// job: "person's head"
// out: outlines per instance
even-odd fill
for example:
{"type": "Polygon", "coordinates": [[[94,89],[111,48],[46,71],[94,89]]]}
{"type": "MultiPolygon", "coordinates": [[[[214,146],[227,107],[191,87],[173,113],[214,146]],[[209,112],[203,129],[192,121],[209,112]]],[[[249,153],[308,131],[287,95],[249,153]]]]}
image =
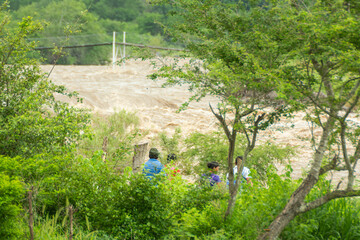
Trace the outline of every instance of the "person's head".
{"type": "Polygon", "coordinates": [[[168,154],[167,158],[167,162],[175,161],[177,158],[177,156],[173,153],[169,153],[171,154],[168,154]]]}
{"type": "Polygon", "coordinates": [[[158,159],[159,155],[159,151],[155,148],[151,148],[149,152],[149,158],[156,159],[158,159]]]}
{"type": "Polygon", "coordinates": [[[238,160],[240,164],[243,159],[243,156],[237,156],[235,160],[235,165],[239,164],[238,163],[238,160]]]}
{"type": "Polygon", "coordinates": [[[207,163],[207,167],[212,170],[216,170],[215,171],[219,170],[219,163],[214,161],[215,162],[211,162],[207,163]]]}

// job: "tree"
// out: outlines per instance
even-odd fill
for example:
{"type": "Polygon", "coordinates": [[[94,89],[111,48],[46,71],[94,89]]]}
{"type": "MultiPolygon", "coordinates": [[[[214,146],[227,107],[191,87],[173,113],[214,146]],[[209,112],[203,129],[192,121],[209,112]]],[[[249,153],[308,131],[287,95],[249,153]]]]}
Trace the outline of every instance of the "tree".
{"type": "Polygon", "coordinates": [[[95,13],[103,19],[108,19],[128,22],[129,21],[135,20],[137,16],[141,15],[145,7],[145,1],[141,0],[95,0],[97,1],[89,0],[82,0],[90,7],[89,11],[95,13]]]}
{"type": "MultiPolygon", "coordinates": [[[[42,32],[35,32],[27,37],[32,40],[39,41],[37,45],[41,47],[55,47],[60,48],[64,46],[75,45],[110,42],[112,38],[101,25],[98,21],[99,17],[87,11],[87,7],[82,1],[68,0],[60,0],[58,1],[44,1],[34,2],[31,4],[22,6],[16,11],[12,13],[15,19],[21,20],[24,16],[32,16],[34,20],[41,21],[46,23],[42,32]]],[[[79,48],[63,49],[62,54],[60,58],[50,50],[42,50],[40,53],[46,63],[54,63],[56,60],[58,64],[102,64],[109,61],[109,52],[106,45],[105,47],[88,48],[79,48]]]]}
{"type": "Polygon", "coordinates": [[[296,216],[320,206],[334,199],[347,197],[360,196],[360,189],[355,188],[355,176],[354,171],[360,156],[360,125],[349,120],[350,116],[354,111],[359,102],[360,96],[360,78],[359,74],[360,60],[360,42],[356,35],[360,28],[360,19],[356,9],[349,8],[346,1],[333,1],[319,0],[317,1],[295,1],[291,4],[279,1],[278,9],[274,9],[274,13],[281,18],[281,26],[287,26],[288,35],[280,29],[283,39],[278,40],[279,45],[292,45],[292,50],[287,53],[287,60],[282,67],[282,76],[291,89],[288,94],[300,94],[301,98],[307,101],[312,108],[308,108],[308,119],[319,127],[322,133],[318,140],[314,135],[312,140],[315,151],[311,167],[302,183],[292,195],[284,209],[274,220],[269,227],[269,231],[263,234],[259,239],[275,239],[289,222],[296,216]],[[325,174],[330,171],[348,171],[347,186],[341,189],[338,186],[317,199],[308,202],[306,197],[314,187],[321,175],[325,174]]]}
{"type": "Polygon", "coordinates": [[[210,105],[211,110],[223,129],[227,137],[229,145],[227,160],[230,186],[229,191],[230,195],[225,218],[231,214],[239,187],[240,181],[234,182],[233,163],[236,139],[239,132],[245,135],[247,141],[247,145],[244,151],[244,160],[239,168],[237,179],[239,179],[249,153],[254,149],[259,132],[283,116],[290,114],[293,109],[281,104],[276,95],[276,89],[280,86],[277,74],[277,67],[281,65],[282,59],[273,56],[282,50],[275,45],[270,36],[263,36],[260,31],[265,27],[255,22],[261,17],[257,11],[249,13],[245,4],[228,4],[217,0],[201,1],[180,1],[170,1],[179,21],[166,29],[175,39],[185,43],[190,51],[194,59],[183,62],[176,61],[167,66],[163,66],[159,71],[151,76],[153,79],[166,78],[165,86],[179,84],[187,84],[193,95],[184,106],[185,107],[192,101],[198,101],[206,95],[213,95],[219,98],[219,103],[216,110],[210,105]],[[248,29],[254,30],[244,33],[248,29]]]}
{"type": "Polygon", "coordinates": [[[354,188],[355,175],[354,171],[360,156],[360,125],[348,120],[359,101],[360,95],[359,58],[360,42],[356,34],[360,29],[359,12],[354,1],[304,0],[244,1],[228,4],[215,0],[201,1],[165,0],[159,2],[172,4],[175,9],[173,13],[182,17],[181,21],[166,30],[185,43],[195,59],[186,64],[181,65],[176,62],[161,69],[153,78],[164,77],[167,81],[166,85],[177,84],[187,84],[194,95],[190,100],[198,100],[207,94],[218,96],[220,100],[217,113],[212,109],[228,137],[229,143],[228,167],[230,183],[230,197],[226,217],[230,212],[235,199],[237,186],[233,186],[232,159],[235,146],[234,141],[238,132],[244,133],[248,140],[248,145],[245,151],[245,158],[255,145],[258,132],[266,127],[281,116],[286,115],[293,110],[307,109],[309,120],[322,130],[321,139],[311,138],[315,149],[311,167],[303,181],[292,195],[283,211],[277,216],[264,234],[258,239],[275,239],[292,219],[300,214],[320,206],[333,199],[360,195],[360,191],[354,188]],[[308,202],[306,198],[317,182],[320,176],[330,171],[348,171],[348,181],[345,189],[334,189],[315,200],[308,202]],[[231,112],[232,119],[225,118],[231,112]]]}
{"type": "Polygon", "coordinates": [[[56,100],[56,95],[64,95],[70,97],[76,97],[76,93],[67,91],[63,86],[54,85],[48,78],[48,74],[41,73],[38,61],[29,58],[28,55],[31,49],[35,46],[34,42],[27,42],[26,38],[31,34],[42,29],[41,24],[33,21],[31,17],[26,17],[19,24],[18,28],[14,30],[9,30],[8,26],[10,22],[9,14],[6,10],[7,6],[7,1],[2,5],[1,12],[1,31],[2,39],[0,45],[0,154],[13,157],[19,155],[26,157],[45,152],[49,153],[65,149],[69,149],[76,141],[86,135],[89,116],[85,111],[71,107],[67,104],[56,100]]]}

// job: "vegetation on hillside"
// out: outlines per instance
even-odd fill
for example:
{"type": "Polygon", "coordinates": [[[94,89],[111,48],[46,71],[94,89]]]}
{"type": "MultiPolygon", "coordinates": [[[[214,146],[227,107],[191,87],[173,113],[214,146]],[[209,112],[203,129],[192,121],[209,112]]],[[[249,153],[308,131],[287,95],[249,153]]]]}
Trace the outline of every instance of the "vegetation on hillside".
{"type": "MultiPolygon", "coordinates": [[[[305,239],[357,239],[360,235],[360,200],[348,197],[359,195],[354,170],[360,156],[359,126],[346,120],[353,113],[360,99],[359,56],[359,40],[357,36],[360,25],[357,1],[334,1],[320,0],[296,1],[220,1],[176,0],[170,2],[178,4],[172,14],[180,13],[181,24],[175,24],[173,31],[178,39],[190,40],[187,45],[197,59],[184,66],[172,65],[163,68],[152,77],[167,76],[168,84],[187,83],[196,95],[191,100],[197,100],[209,93],[222,97],[223,103],[212,109],[221,126],[221,131],[205,134],[195,133],[183,138],[179,128],[172,137],[160,132],[157,142],[162,153],[161,161],[167,165],[166,154],[176,153],[178,158],[165,169],[167,175],[160,175],[150,182],[141,172],[135,173],[130,168],[134,142],[146,134],[137,130],[138,119],[135,114],[121,111],[109,116],[98,116],[56,100],[58,94],[77,98],[77,94],[54,84],[38,68],[42,60],[32,51],[36,43],[29,38],[47,33],[39,21],[27,16],[27,10],[50,19],[54,16],[58,24],[64,26],[68,37],[87,24],[94,23],[93,28],[100,22],[135,21],[137,13],[148,9],[142,1],[123,1],[131,6],[138,4],[139,8],[120,17],[111,15],[115,9],[121,10],[117,0],[108,2],[113,9],[102,9],[106,1],[41,1],[20,0],[11,7],[23,19],[19,22],[12,20],[7,3],[1,4],[0,82],[0,239],[254,239],[258,238],[305,239]],[[287,159],[294,149],[267,143],[257,144],[255,136],[281,117],[286,117],[294,110],[308,108],[307,119],[323,131],[320,139],[309,139],[316,150],[310,171],[301,179],[293,180],[292,168],[287,159]],[[209,161],[220,161],[221,182],[226,182],[225,173],[232,169],[233,155],[244,155],[246,166],[250,168],[253,186],[239,182],[210,187],[200,176],[207,171],[205,163],[209,161]],[[326,178],[328,171],[348,171],[348,181],[345,189],[339,189],[326,178]],[[274,162],[282,162],[287,167],[282,175],[278,174],[274,162]],[[93,11],[77,12],[87,4],[95,6],[93,11]],[[176,164],[182,174],[173,175],[171,164],[176,164]],[[266,94],[277,92],[274,98],[266,94]],[[354,151],[349,150],[348,145],[352,145],[354,151]]],[[[58,55],[52,60],[59,62],[72,60],[60,60],[58,55]]],[[[61,49],[55,49],[56,54],[62,54],[61,49]]],[[[165,11],[169,6],[156,8],[165,11]]]]}
{"type": "MultiPolygon", "coordinates": [[[[123,32],[127,32],[126,39],[128,43],[151,45],[165,47],[172,44],[168,36],[164,33],[160,23],[164,24],[171,22],[171,18],[166,14],[170,11],[170,7],[160,6],[153,6],[144,0],[103,0],[99,1],[95,0],[59,0],[55,1],[39,0],[34,1],[22,0],[10,1],[11,16],[15,20],[11,27],[16,30],[16,21],[20,21],[25,16],[30,16],[36,21],[42,22],[44,26],[43,32],[35,32],[26,36],[32,41],[36,41],[38,47],[54,47],[86,45],[105,43],[111,43],[113,40],[113,32],[117,32],[117,42],[122,42],[123,32]]],[[[63,49],[60,59],[54,50],[39,50],[32,54],[38,58],[43,57],[42,62],[47,63],[70,64],[106,64],[110,62],[112,57],[111,45],[91,47],[63,49]]],[[[127,52],[132,51],[129,48],[127,52]]]]}

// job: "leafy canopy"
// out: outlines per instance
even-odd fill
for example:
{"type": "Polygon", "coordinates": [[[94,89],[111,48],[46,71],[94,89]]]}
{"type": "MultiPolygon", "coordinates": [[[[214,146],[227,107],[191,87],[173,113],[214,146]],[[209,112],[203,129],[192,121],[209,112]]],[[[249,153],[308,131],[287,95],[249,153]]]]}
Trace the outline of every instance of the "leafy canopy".
{"type": "Polygon", "coordinates": [[[55,95],[64,95],[70,97],[76,97],[76,93],[67,91],[64,86],[58,86],[54,84],[48,79],[48,75],[41,72],[37,61],[28,57],[29,51],[35,46],[34,42],[29,42],[25,39],[31,34],[42,29],[41,24],[33,21],[31,17],[24,18],[15,31],[8,28],[10,21],[9,13],[6,12],[7,2],[2,5],[1,31],[2,39],[0,43],[0,154],[10,156],[15,156],[19,155],[27,157],[43,152],[49,152],[58,151],[65,148],[68,148],[83,136],[86,136],[88,120],[88,114],[83,110],[77,109],[57,100],[55,95]]]}

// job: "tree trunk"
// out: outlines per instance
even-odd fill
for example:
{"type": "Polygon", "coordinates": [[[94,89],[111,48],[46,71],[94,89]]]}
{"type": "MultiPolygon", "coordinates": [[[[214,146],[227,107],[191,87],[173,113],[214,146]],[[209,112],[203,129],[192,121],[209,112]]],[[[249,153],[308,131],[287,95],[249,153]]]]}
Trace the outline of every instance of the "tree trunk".
{"type": "Polygon", "coordinates": [[[147,152],[148,144],[148,142],[144,143],[140,143],[134,146],[133,166],[133,171],[134,173],[138,172],[141,166],[145,161],[147,152]]]}
{"type": "Polygon", "coordinates": [[[334,121],[333,117],[329,117],[325,127],[320,141],[318,145],[318,148],[315,153],[313,162],[309,173],[302,183],[295,191],[281,213],[280,213],[270,225],[268,229],[265,229],[266,232],[259,236],[257,240],[263,240],[267,239],[269,240],[276,239],[281,233],[284,228],[288,225],[291,220],[302,212],[301,209],[304,204],[304,200],[314,186],[318,180],[322,161],[324,154],[328,141],[329,135],[333,127],[334,121]]]}
{"type": "Polygon", "coordinates": [[[229,138],[229,145],[228,158],[228,162],[229,170],[228,168],[229,176],[229,190],[230,196],[228,201],[228,205],[227,209],[225,213],[225,220],[230,216],[235,205],[236,200],[237,190],[235,186],[234,187],[233,163],[232,165],[233,159],[233,157],[235,149],[236,136],[236,132],[234,131],[232,135],[232,138],[229,138]]]}
{"type": "Polygon", "coordinates": [[[289,201],[283,210],[273,221],[270,225],[268,229],[263,229],[267,231],[258,237],[258,240],[269,240],[276,239],[280,235],[283,230],[290,222],[292,220],[300,213],[299,211],[304,202],[305,198],[319,179],[315,176],[309,174],[296,191],[292,195],[289,201]]]}

